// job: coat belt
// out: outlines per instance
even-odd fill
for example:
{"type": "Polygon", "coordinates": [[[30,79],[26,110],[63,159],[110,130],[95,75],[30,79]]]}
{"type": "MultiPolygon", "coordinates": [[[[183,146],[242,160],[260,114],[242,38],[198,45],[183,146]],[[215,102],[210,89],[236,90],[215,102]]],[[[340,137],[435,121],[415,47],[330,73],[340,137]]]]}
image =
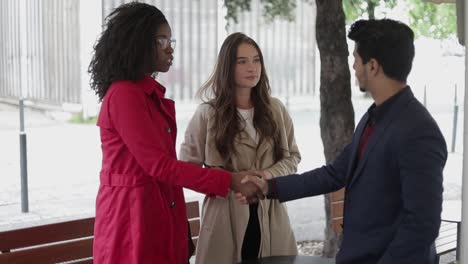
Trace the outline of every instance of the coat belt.
{"type": "Polygon", "coordinates": [[[133,187],[148,184],[153,182],[152,178],[148,176],[131,174],[125,174],[105,172],[102,171],[100,174],[100,181],[102,185],[110,186],[127,187],[133,187]]]}

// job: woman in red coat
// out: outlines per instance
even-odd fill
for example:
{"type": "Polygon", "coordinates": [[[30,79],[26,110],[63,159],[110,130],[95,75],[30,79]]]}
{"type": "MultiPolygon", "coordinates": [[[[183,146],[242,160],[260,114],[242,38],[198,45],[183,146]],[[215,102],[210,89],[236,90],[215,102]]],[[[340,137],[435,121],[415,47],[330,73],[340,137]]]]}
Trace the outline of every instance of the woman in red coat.
{"type": "Polygon", "coordinates": [[[161,11],[151,5],[133,2],[119,7],[110,14],[106,21],[106,27],[95,46],[94,55],[89,68],[92,86],[102,103],[97,125],[100,129],[103,156],[102,169],[100,175],[100,187],[97,195],[94,248],[94,263],[141,263],[186,264],[188,259],[188,236],[186,210],[182,187],[215,196],[226,196],[229,188],[251,195],[257,191],[255,185],[244,185],[240,183],[245,173],[233,174],[222,170],[203,169],[193,164],[177,161],[175,149],[176,137],[175,108],[172,100],[164,98],[165,88],[150,76],[157,72],[167,72],[172,64],[175,42],[172,38],[171,28],[161,11]]]}

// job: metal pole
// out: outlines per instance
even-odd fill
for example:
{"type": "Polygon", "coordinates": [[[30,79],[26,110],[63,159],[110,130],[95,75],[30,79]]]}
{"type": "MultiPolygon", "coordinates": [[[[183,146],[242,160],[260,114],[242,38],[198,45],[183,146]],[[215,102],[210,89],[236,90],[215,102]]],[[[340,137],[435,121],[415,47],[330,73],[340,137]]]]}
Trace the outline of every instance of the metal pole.
{"type": "Polygon", "coordinates": [[[21,208],[23,213],[29,212],[28,190],[27,163],[27,148],[26,133],[24,129],[24,98],[21,97],[19,101],[20,125],[20,130],[19,134],[20,142],[20,160],[21,182],[21,208]]]}
{"type": "Polygon", "coordinates": [[[24,99],[23,94],[25,90],[25,86],[27,85],[26,79],[28,78],[27,69],[27,65],[28,61],[27,56],[27,26],[26,24],[28,20],[26,15],[27,5],[26,0],[19,0],[20,12],[20,27],[19,31],[20,37],[20,49],[21,53],[20,74],[20,88],[19,102],[20,124],[20,130],[19,134],[20,138],[20,157],[21,191],[21,204],[22,212],[25,213],[29,212],[28,190],[27,171],[27,147],[26,134],[24,130],[24,99]]]}
{"type": "MultiPolygon", "coordinates": [[[[461,241],[461,236],[460,227],[461,229],[460,224],[462,223],[458,222],[456,223],[457,229],[457,241],[461,241]]],[[[461,246],[459,246],[457,245],[455,257],[456,262],[457,261],[461,260],[460,259],[461,246]]]]}
{"type": "MultiPolygon", "coordinates": [[[[467,116],[468,108],[468,82],[465,80],[464,107],[464,122],[463,159],[462,182],[462,209],[461,238],[457,246],[461,249],[466,249],[464,250],[460,250],[460,264],[468,264],[468,250],[466,250],[468,247],[468,114],[467,116]]],[[[465,40],[468,35],[468,21],[467,17],[468,13],[468,5],[463,1],[457,1],[457,8],[463,8],[464,20],[464,32],[465,40]]],[[[465,79],[468,79],[468,57],[466,51],[466,40],[465,42],[465,79]]]]}
{"type": "Polygon", "coordinates": [[[453,123],[452,144],[451,151],[452,153],[455,152],[456,139],[457,131],[458,112],[457,95],[457,86],[455,83],[455,87],[454,106],[454,112],[453,123]]]}
{"type": "Polygon", "coordinates": [[[427,108],[427,104],[426,89],[426,84],[424,87],[424,92],[423,103],[426,108],[427,108]]]}

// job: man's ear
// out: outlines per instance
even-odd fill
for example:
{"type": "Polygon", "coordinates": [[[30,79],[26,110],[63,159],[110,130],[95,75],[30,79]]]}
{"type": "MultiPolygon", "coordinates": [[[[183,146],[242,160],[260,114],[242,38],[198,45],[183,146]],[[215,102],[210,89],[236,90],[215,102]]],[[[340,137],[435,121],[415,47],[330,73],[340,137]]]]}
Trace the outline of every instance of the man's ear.
{"type": "Polygon", "coordinates": [[[381,67],[380,66],[379,62],[373,58],[371,58],[368,63],[369,63],[369,69],[371,73],[371,74],[375,75],[379,72],[381,67]]]}

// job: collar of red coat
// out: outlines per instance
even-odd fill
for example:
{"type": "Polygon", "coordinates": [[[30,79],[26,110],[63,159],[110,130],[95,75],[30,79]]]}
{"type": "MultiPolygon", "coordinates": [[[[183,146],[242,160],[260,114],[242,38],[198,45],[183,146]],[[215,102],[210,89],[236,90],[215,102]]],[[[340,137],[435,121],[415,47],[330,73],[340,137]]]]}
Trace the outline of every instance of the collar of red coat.
{"type": "Polygon", "coordinates": [[[145,75],[143,79],[137,81],[139,85],[141,85],[143,89],[146,94],[150,95],[155,92],[158,97],[163,98],[165,93],[166,89],[163,85],[159,83],[153,78],[149,75],[145,75]]]}

